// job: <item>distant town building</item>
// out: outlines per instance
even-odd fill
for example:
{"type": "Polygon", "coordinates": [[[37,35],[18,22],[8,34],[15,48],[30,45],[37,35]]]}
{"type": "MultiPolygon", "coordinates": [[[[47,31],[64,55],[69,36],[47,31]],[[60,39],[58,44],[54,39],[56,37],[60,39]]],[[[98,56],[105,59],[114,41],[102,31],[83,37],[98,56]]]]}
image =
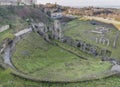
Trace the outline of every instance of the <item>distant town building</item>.
{"type": "Polygon", "coordinates": [[[16,0],[23,4],[28,5],[36,4],[37,0],[16,0]]]}
{"type": "Polygon", "coordinates": [[[37,0],[0,0],[0,5],[19,5],[17,4],[22,5],[30,5],[38,3],[37,2],[37,0]]]}
{"type": "Polygon", "coordinates": [[[64,15],[60,12],[56,12],[51,14],[51,18],[55,18],[54,19],[58,18],[62,18],[63,16],[64,15]]]}
{"type": "Polygon", "coordinates": [[[0,5],[17,5],[17,0],[0,0],[0,5]]]}

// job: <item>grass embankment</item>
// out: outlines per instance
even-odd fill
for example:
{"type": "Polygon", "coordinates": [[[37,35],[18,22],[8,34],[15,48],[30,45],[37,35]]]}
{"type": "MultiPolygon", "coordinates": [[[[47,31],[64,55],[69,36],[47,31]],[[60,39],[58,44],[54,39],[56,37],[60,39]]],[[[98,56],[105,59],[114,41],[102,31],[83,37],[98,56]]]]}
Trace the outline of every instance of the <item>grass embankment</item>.
{"type": "Polygon", "coordinates": [[[96,74],[102,72],[103,72],[110,69],[111,65],[111,64],[106,62],[102,62],[99,60],[98,59],[84,60],[62,49],[56,46],[54,46],[50,44],[45,41],[38,35],[34,33],[29,33],[31,34],[26,35],[26,37],[25,37],[17,43],[16,48],[16,50],[14,54],[13,55],[12,61],[17,68],[21,71],[27,74],[35,77],[38,78],[50,80],[59,81],[71,81],[80,79],[81,77],[85,78],[83,77],[87,75],[96,74]]]}
{"type": "Polygon", "coordinates": [[[58,46],[63,49],[81,58],[82,59],[86,60],[93,59],[94,56],[86,53],[82,51],[78,48],[76,46],[76,48],[64,43],[57,41],[54,42],[57,43],[58,46]]]}
{"type": "Polygon", "coordinates": [[[57,83],[41,82],[35,82],[19,78],[15,76],[11,75],[9,70],[4,70],[0,68],[0,78],[3,78],[1,79],[0,80],[0,87],[119,87],[120,85],[120,77],[116,76],[118,77],[113,76],[115,77],[112,77],[104,79],[97,80],[91,81],[78,82],[72,83],[57,83]]]}
{"type": "Polygon", "coordinates": [[[118,56],[120,49],[120,39],[118,39],[117,43],[117,47],[115,48],[113,47],[113,43],[116,36],[116,32],[118,32],[118,31],[115,27],[110,24],[107,24],[95,21],[98,23],[95,25],[93,25],[91,21],[86,20],[82,21],[84,20],[77,20],[79,19],[72,21],[67,24],[64,28],[65,36],[68,36],[74,39],[75,40],[81,40],[93,45],[98,46],[98,47],[107,49],[111,51],[112,51],[112,53],[111,57],[116,58],[118,58],[119,60],[120,56],[119,54],[118,56]],[[110,31],[106,33],[105,32],[104,38],[106,38],[110,40],[110,44],[109,46],[98,43],[96,43],[96,37],[99,38],[102,36],[99,34],[92,33],[91,31],[96,29],[96,27],[103,27],[103,26],[107,28],[109,28],[110,31]]]}

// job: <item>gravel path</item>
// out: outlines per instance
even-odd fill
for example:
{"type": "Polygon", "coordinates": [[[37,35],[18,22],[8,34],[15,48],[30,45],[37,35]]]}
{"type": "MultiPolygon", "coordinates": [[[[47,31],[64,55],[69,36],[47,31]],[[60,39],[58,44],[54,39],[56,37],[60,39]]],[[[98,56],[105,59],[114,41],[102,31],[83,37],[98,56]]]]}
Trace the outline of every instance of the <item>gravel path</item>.
{"type": "MultiPolygon", "coordinates": [[[[15,68],[11,61],[11,46],[9,44],[9,47],[8,45],[4,51],[3,60],[4,58],[4,63],[15,69],[15,68]]],[[[31,28],[27,28],[29,29],[26,29],[19,31],[20,32],[13,34],[17,37],[16,38],[22,35],[32,31],[32,29],[31,28]]],[[[13,43],[14,45],[14,42],[13,43]]]]}
{"type": "Polygon", "coordinates": [[[4,55],[3,60],[4,58],[4,63],[8,64],[10,67],[14,68],[13,64],[11,62],[11,57],[10,53],[11,47],[9,46],[5,49],[4,53],[5,51],[4,55]]]}

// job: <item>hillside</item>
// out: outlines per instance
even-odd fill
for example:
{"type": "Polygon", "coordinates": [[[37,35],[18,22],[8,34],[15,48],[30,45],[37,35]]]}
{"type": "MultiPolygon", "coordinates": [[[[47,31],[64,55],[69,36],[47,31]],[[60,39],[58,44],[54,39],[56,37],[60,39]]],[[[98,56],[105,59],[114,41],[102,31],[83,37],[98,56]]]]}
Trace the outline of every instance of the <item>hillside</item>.
{"type": "Polygon", "coordinates": [[[30,19],[33,21],[38,22],[40,21],[44,23],[49,24],[49,23],[51,20],[46,14],[42,12],[40,8],[37,8],[25,6],[0,6],[0,19],[1,23],[0,21],[0,26],[8,24],[11,26],[11,29],[14,29],[14,33],[16,31],[20,31],[18,30],[23,29],[29,26],[29,24],[27,20],[30,19]]]}
{"type": "Polygon", "coordinates": [[[7,38],[10,38],[12,36],[13,38],[13,33],[15,33],[26,28],[30,27],[30,22],[42,22],[48,25],[49,25],[49,24],[52,20],[44,13],[43,13],[41,8],[37,8],[25,6],[0,6],[0,22],[1,20],[0,25],[0,27],[7,25],[11,26],[10,27],[9,29],[5,31],[0,33],[0,44],[3,43],[1,42],[7,38]]]}
{"type": "Polygon", "coordinates": [[[5,48],[0,55],[0,79],[0,87],[119,87],[120,83],[119,75],[116,74],[120,71],[112,70],[113,66],[117,65],[119,66],[120,55],[118,55],[120,51],[120,40],[118,36],[119,34],[118,30],[111,24],[104,23],[93,20],[85,20],[81,18],[69,20],[65,18],[58,20],[54,20],[52,19],[44,13],[42,8],[26,6],[2,6],[0,9],[0,21],[1,19],[0,27],[5,25],[9,25],[10,27],[9,29],[2,32],[0,32],[0,52],[2,47],[5,48]],[[25,33],[26,27],[30,32],[25,33]],[[17,33],[22,33],[18,31],[21,31],[25,34],[19,34],[15,35],[17,33]],[[107,58],[104,62],[103,57],[107,58]],[[55,28],[51,27],[54,23],[54,27],[55,28]],[[50,27],[48,25],[52,25],[50,27]],[[115,60],[114,62],[113,57],[115,60]],[[63,27],[62,25],[63,22],[63,27]]]}

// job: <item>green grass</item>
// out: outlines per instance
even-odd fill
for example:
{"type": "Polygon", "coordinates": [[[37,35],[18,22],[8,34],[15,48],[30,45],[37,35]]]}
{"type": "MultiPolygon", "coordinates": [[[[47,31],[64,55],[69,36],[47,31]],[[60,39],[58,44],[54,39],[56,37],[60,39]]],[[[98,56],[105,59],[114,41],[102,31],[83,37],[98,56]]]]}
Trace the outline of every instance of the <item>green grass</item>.
{"type": "Polygon", "coordinates": [[[10,74],[9,71],[10,70],[4,70],[0,68],[0,78],[3,78],[1,79],[0,80],[0,87],[120,87],[120,77],[118,76],[116,76],[104,79],[97,80],[91,81],[80,82],[72,83],[57,83],[41,82],[35,82],[19,78],[10,74]]]}
{"type": "Polygon", "coordinates": [[[1,44],[4,40],[10,38],[8,39],[13,39],[14,37],[14,36],[11,32],[11,30],[7,30],[5,31],[0,33],[0,46],[1,44]]]}
{"type": "Polygon", "coordinates": [[[70,46],[70,45],[57,41],[55,41],[60,47],[78,56],[82,58],[83,59],[93,59],[94,56],[84,52],[79,49],[80,48],[70,46]]]}
{"type": "Polygon", "coordinates": [[[13,56],[12,60],[15,66],[21,71],[27,74],[31,75],[35,77],[40,77],[41,79],[44,78],[50,80],[58,80],[56,81],[63,80],[75,80],[87,75],[96,74],[102,72],[103,72],[110,69],[111,68],[111,64],[107,62],[102,62],[98,59],[84,60],[62,49],[56,46],[54,46],[48,43],[41,38],[43,37],[41,37],[35,33],[31,33],[27,35],[24,38],[18,42],[16,46],[16,50],[13,56]]]}
{"type": "Polygon", "coordinates": [[[117,42],[117,48],[113,48],[113,44],[116,33],[117,32],[118,32],[116,28],[108,24],[101,23],[98,25],[92,25],[90,21],[84,21],[76,19],[77,20],[74,20],[70,22],[65,26],[64,27],[64,32],[65,36],[68,36],[74,39],[75,40],[81,40],[93,45],[98,46],[98,47],[107,49],[111,51],[112,51],[112,53],[111,57],[119,59],[120,57],[119,53],[120,49],[120,38],[117,42]],[[100,37],[100,36],[99,34],[95,34],[91,32],[91,30],[95,30],[96,27],[101,27],[104,26],[110,29],[110,32],[106,33],[104,37],[109,39],[110,41],[110,46],[108,46],[98,43],[100,44],[96,43],[95,38],[96,37],[100,37]]]}

